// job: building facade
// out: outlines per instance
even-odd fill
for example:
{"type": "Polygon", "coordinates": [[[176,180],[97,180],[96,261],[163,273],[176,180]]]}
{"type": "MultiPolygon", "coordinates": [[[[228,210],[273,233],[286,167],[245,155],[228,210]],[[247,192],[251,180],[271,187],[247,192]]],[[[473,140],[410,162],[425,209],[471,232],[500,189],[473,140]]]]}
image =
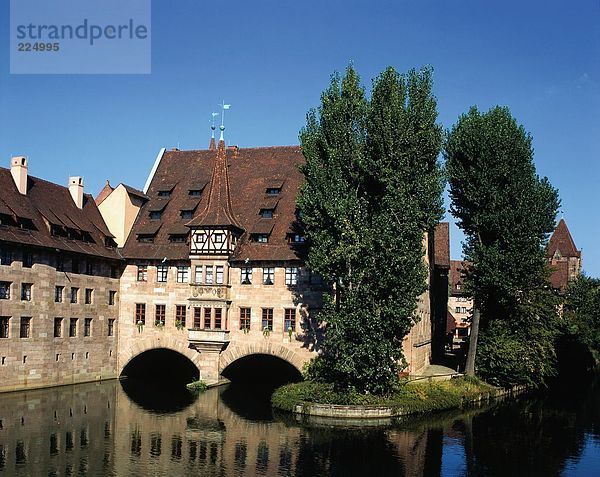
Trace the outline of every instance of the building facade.
{"type": "Polygon", "coordinates": [[[448,304],[448,322],[447,327],[448,339],[448,343],[452,348],[459,347],[467,339],[470,334],[470,319],[472,315],[473,305],[473,299],[465,293],[463,281],[465,277],[465,270],[467,262],[456,260],[451,260],[450,265],[450,286],[448,304]]]}
{"type": "Polygon", "coordinates": [[[28,175],[28,165],[25,157],[14,157],[10,169],[0,168],[0,305],[0,391],[75,383],[115,377],[117,358],[117,344],[119,305],[119,279],[121,264],[112,235],[108,230],[91,196],[83,193],[83,181],[77,177],[70,178],[68,187],[59,186],[28,175]]]}
{"type": "Polygon", "coordinates": [[[577,248],[570,232],[564,219],[561,218],[556,228],[549,241],[546,252],[546,256],[551,270],[550,281],[553,288],[561,294],[565,292],[570,282],[576,279],[581,274],[582,266],[582,252],[577,248]]]}

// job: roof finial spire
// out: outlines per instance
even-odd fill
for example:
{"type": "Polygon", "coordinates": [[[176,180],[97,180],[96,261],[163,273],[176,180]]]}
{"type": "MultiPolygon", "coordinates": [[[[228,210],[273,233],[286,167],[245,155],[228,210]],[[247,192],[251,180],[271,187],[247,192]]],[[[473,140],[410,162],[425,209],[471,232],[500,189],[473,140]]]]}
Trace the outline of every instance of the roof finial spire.
{"type": "Polygon", "coordinates": [[[214,150],[216,149],[215,140],[215,128],[216,130],[215,121],[215,117],[219,115],[220,114],[216,112],[212,112],[211,137],[211,138],[209,146],[209,150],[214,150]]]}
{"type": "Polygon", "coordinates": [[[231,105],[230,104],[226,104],[225,105],[224,100],[221,105],[222,109],[222,119],[220,127],[220,137],[219,142],[225,141],[224,140],[224,129],[225,131],[224,120],[225,110],[229,109],[231,105]]]}

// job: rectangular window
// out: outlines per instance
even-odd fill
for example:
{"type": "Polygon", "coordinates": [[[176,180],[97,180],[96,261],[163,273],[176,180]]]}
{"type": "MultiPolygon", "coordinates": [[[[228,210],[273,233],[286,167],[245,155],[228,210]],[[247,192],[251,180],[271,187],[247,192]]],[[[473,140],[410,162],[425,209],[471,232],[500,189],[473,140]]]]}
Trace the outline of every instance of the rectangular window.
{"type": "Polygon", "coordinates": [[[137,270],[137,281],[146,282],[147,280],[147,274],[148,268],[147,270],[147,265],[138,265],[137,270]]]}
{"type": "Polygon", "coordinates": [[[109,297],[108,304],[111,305],[115,305],[116,301],[116,294],[117,292],[113,290],[110,290],[109,293],[109,297]]]}
{"type": "Polygon", "coordinates": [[[160,220],[161,218],[161,212],[159,211],[151,211],[150,214],[150,219],[153,220],[160,220]]]}
{"type": "Polygon", "coordinates": [[[84,323],[84,337],[88,337],[91,336],[91,330],[92,322],[92,318],[85,318],[84,323]]]}
{"type": "Polygon", "coordinates": [[[114,336],[114,327],[115,319],[108,319],[108,324],[107,335],[110,336],[114,336]]]}
{"type": "Polygon", "coordinates": [[[12,251],[8,248],[3,246],[0,252],[0,264],[3,265],[11,265],[12,263],[12,251]]]}
{"type": "Polygon", "coordinates": [[[175,317],[177,326],[178,322],[180,326],[186,327],[187,325],[187,309],[185,305],[176,305],[176,313],[175,317]]]}
{"type": "Polygon", "coordinates": [[[78,318],[70,318],[69,325],[69,337],[76,337],[77,335],[77,326],[78,318]]]}
{"type": "Polygon", "coordinates": [[[295,331],[296,327],[296,309],[285,309],[284,312],[284,330],[286,333],[290,331],[295,331]]]}
{"type": "Polygon", "coordinates": [[[298,284],[299,268],[297,267],[287,267],[285,270],[285,284],[289,286],[294,286],[298,284]]]}
{"type": "Polygon", "coordinates": [[[266,188],[266,194],[269,195],[274,196],[278,195],[281,191],[281,188],[277,187],[266,188]]]}
{"type": "Polygon", "coordinates": [[[213,267],[211,266],[206,266],[206,273],[205,280],[205,284],[210,285],[214,284],[213,283],[213,267]]]}
{"type": "Polygon", "coordinates": [[[2,281],[1,283],[0,281],[0,299],[6,299],[6,300],[10,299],[10,290],[11,282],[2,281]]]}
{"type": "Polygon", "coordinates": [[[273,329],[273,309],[271,308],[263,308],[262,311],[262,327],[263,331],[266,330],[272,331],[273,329]]]}
{"type": "Polygon", "coordinates": [[[194,283],[201,284],[202,282],[203,271],[203,267],[201,266],[195,266],[194,283]]]}
{"type": "Polygon", "coordinates": [[[31,333],[31,317],[21,317],[20,328],[20,338],[29,338],[31,333]]]}
{"type": "Polygon", "coordinates": [[[85,291],[85,304],[92,304],[93,298],[93,289],[86,288],[85,291]]]}
{"type": "Polygon", "coordinates": [[[171,196],[171,191],[169,190],[163,190],[158,192],[158,197],[160,197],[167,198],[171,196]]]}
{"type": "Polygon", "coordinates": [[[0,317],[0,338],[9,338],[9,323],[10,317],[0,317]]]}
{"type": "Polygon", "coordinates": [[[260,211],[260,215],[262,218],[266,218],[270,219],[273,218],[273,209],[261,209],[260,211]]]}
{"type": "Polygon", "coordinates": [[[240,329],[243,330],[249,330],[250,328],[251,316],[251,308],[240,308],[240,329]]]}
{"type": "Polygon", "coordinates": [[[145,323],[145,317],[146,305],[142,303],[138,303],[137,305],[136,303],[135,319],[135,323],[138,324],[144,325],[145,323]]]}
{"type": "Polygon", "coordinates": [[[458,305],[456,308],[456,313],[460,313],[461,311],[461,309],[458,305]]]}
{"type": "Polygon", "coordinates": [[[268,234],[256,234],[255,237],[255,241],[261,243],[268,243],[268,234]]]}
{"type": "Polygon", "coordinates": [[[54,318],[54,337],[59,339],[62,335],[62,326],[63,318],[56,317],[58,318],[54,318]]]}
{"type": "Polygon", "coordinates": [[[32,297],[32,284],[28,283],[22,283],[21,296],[21,300],[26,301],[31,301],[32,297]]]}
{"type": "Polygon", "coordinates": [[[222,329],[222,309],[220,308],[216,308],[214,309],[215,319],[215,326],[214,324],[215,329],[222,329]]]}
{"type": "Polygon", "coordinates": [[[200,329],[202,326],[202,308],[198,307],[195,307],[194,310],[193,325],[194,329],[200,329]]]}
{"type": "Polygon", "coordinates": [[[161,282],[162,283],[167,282],[168,274],[168,266],[166,265],[158,265],[157,268],[157,282],[161,282]]]}
{"type": "Polygon", "coordinates": [[[263,284],[266,285],[272,285],[274,284],[274,280],[275,268],[273,267],[266,267],[264,268],[263,269],[263,284]]]}
{"type": "Polygon", "coordinates": [[[211,308],[207,308],[204,308],[204,328],[206,329],[210,329],[211,327],[211,308]]]}
{"type": "Polygon", "coordinates": [[[177,282],[180,283],[187,283],[189,282],[189,278],[190,268],[189,266],[178,266],[177,269],[177,282]]]}
{"type": "Polygon", "coordinates": [[[29,251],[24,251],[23,254],[23,267],[26,268],[31,268],[33,264],[33,253],[29,251]]]}
{"type": "Polygon", "coordinates": [[[75,287],[71,287],[71,293],[70,302],[73,303],[78,303],[78,298],[79,288],[75,287]]]}
{"type": "Polygon", "coordinates": [[[463,313],[467,313],[467,311],[466,307],[462,307],[461,312],[463,313]]]}
{"type": "Polygon", "coordinates": [[[64,290],[64,286],[55,286],[55,302],[58,303],[62,303],[63,301],[64,290]]]}
{"type": "Polygon", "coordinates": [[[79,265],[79,259],[75,258],[72,258],[71,263],[71,269],[72,273],[79,273],[80,268],[79,265]]]}
{"type": "Polygon", "coordinates": [[[95,273],[95,267],[93,262],[89,261],[87,261],[86,264],[86,274],[89,275],[94,275],[95,273]]]}
{"type": "Polygon", "coordinates": [[[215,233],[213,236],[213,241],[215,244],[218,243],[223,243],[225,235],[220,233],[215,233]]]}
{"type": "Polygon", "coordinates": [[[253,269],[250,267],[242,267],[241,270],[241,284],[246,285],[248,285],[252,283],[252,273],[253,269]]]}
{"type": "Polygon", "coordinates": [[[222,266],[216,266],[216,284],[223,284],[224,276],[224,267],[222,266]]]}
{"type": "Polygon", "coordinates": [[[167,305],[161,304],[157,304],[155,307],[155,324],[156,326],[160,326],[165,324],[166,306],[167,305]]]}
{"type": "Polygon", "coordinates": [[[182,210],[181,213],[181,218],[186,220],[194,218],[193,217],[193,212],[190,210],[182,210]]]}

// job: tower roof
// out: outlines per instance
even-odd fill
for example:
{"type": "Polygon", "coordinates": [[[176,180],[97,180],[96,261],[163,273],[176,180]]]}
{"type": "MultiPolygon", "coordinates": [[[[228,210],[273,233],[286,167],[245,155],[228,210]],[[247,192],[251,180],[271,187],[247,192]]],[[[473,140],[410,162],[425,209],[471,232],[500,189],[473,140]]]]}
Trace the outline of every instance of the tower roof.
{"type": "Polygon", "coordinates": [[[186,224],[189,227],[196,227],[201,226],[210,227],[218,226],[233,227],[243,230],[242,226],[238,222],[233,212],[231,204],[230,187],[227,165],[227,156],[224,141],[220,140],[218,146],[209,189],[208,200],[205,207],[199,214],[186,224]]]}
{"type": "Polygon", "coordinates": [[[558,224],[548,243],[547,252],[547,257],[553,257],[558,249],[558,251],[562,257],[581,257],[581,252],[576,247],[576,246],[564,219],[560,219],[558,224]]]}

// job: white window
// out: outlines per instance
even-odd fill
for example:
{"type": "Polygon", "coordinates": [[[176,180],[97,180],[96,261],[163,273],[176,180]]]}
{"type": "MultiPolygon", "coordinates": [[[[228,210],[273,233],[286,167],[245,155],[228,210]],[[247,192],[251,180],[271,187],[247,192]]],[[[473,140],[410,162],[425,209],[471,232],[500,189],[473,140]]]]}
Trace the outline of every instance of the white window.
{"type": "Polygon", "coordinates": [[[214,233],[213,239],[214,243],[223,243],[224,241],[224,234],[220,233],[216,233],[215,235],[214,233]]]}
{"type": "Polygon", "coordinates": [[[253,269],[250,267],[242,267],[241,270],[241,284],[248,285],[252,283],[252,273],[253,269]]]}
{"type": "Polygon", "coordinates": [[[223,284],[224,276],[224,267],[222,266],[216,266],[216,284],[223,284]]]}
{"type": "Polygon", "coordinates": [[[213,283],[213,266],[208,266],[206,267],[205,284],[210,285],[214,284],[213,283]]]}
{"type": "Polygon", "coordinates": [[[275,268],[273,267],[266,267],[264,268],[263,269],[263,284],[266,285],[273,285],[274,283],[274,278],[275,268]]]}
{"type": "Polygon", "coordinates": [[[299,268],[297,267],[287,267],[285,270],[285,284],[293,286],[293,285],[297,285],[299,272],[299,268]]]}
{"type": "Polygon", "coordinates": [[[201,266],[196,266],[195,269],[194,282],[197,283],[202,283],[203,269],[203,267],[201,266]]]}
{"type": "Polygon", "coordinates": [[[178,266],[177,269],[177,282],[180,283],[188,283],[189,281],[190,267],[188,266],[178,266]]]}
{"type": "Polygon", "coordinates": [[[202,244],[202,243],[206,242],[206,237],[207,237],[205,233],[200,233],[196,235],[195,238],[196,243],[202,244]]]}
{"type": "Polygon", "coordinates": [[[168,272],[168,266],[166,265],[158,265],[157,268],[157,282],[167,282],[168,272]]]}

